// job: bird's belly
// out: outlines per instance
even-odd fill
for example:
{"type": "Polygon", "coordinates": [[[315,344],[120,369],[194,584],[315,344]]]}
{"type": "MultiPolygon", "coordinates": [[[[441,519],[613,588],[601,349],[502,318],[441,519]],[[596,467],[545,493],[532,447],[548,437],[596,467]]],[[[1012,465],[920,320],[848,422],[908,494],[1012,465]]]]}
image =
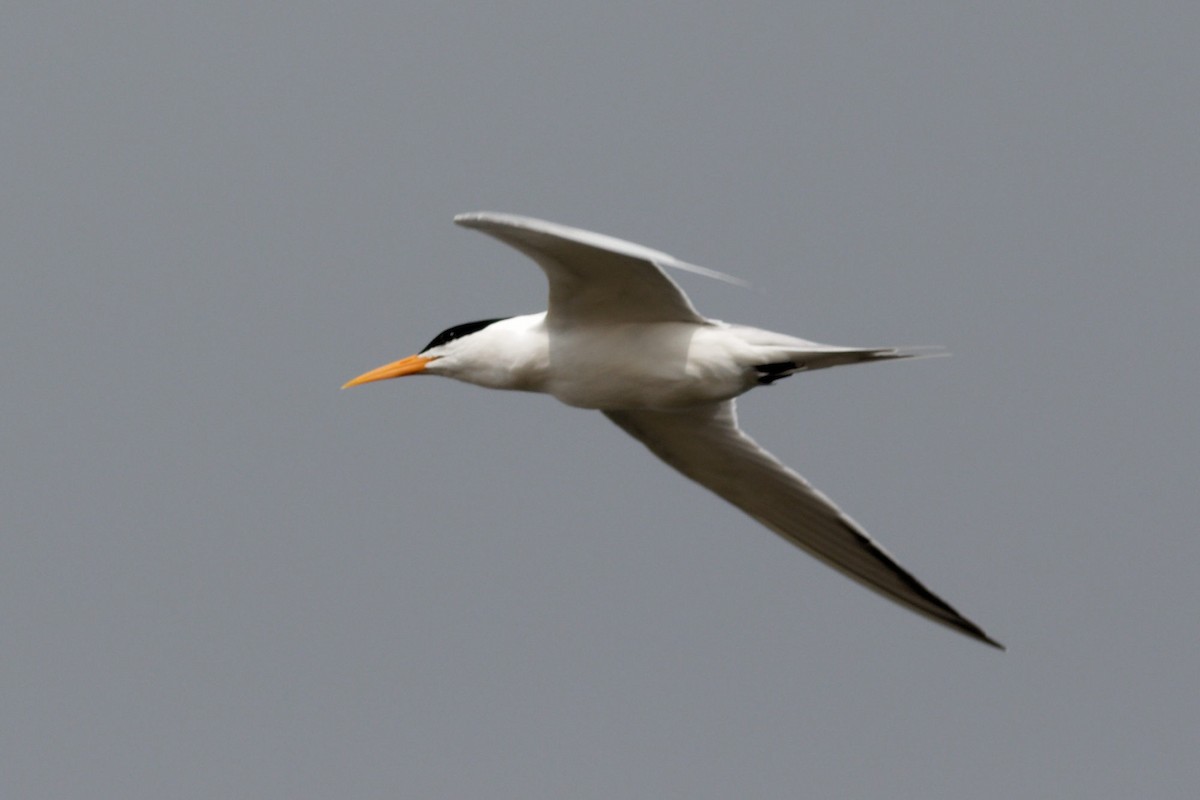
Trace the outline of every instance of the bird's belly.
{"type": "Polygon", "coordinates": [[[716,388],[712,385],[678,380],[652,380],[624,381],[612,376],[600,375],[593,379],[554,380],[550,394],[565,404],[581,408],[614,410],[625,409],[679,409],[728,399],[742,393],[745,389],[716,388]]]}
{"type": "Polygon", "coordinates": [[[677,409],[726,400],[742,393],[755,384],[731,358],[700,356],[690,345],[694,326],[681,327],[678,332],[658,328],[652,336],[638,335],[638,331],[618,330],[599,336],[593,331],[589,335],[551,340],[549,373],[545,390],[566,405],[592,409],[677,409]]]}

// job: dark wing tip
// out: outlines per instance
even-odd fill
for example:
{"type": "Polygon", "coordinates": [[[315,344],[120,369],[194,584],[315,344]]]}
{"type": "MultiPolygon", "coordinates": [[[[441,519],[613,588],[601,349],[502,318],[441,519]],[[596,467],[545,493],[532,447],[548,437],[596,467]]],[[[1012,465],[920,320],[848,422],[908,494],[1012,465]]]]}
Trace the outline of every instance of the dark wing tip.
{"type": "Polygon", "coordinates": [[[988,636],[979,626],[969,620],[943,599],[933,592],[911,573],[897,562],[876,542],[847,517],[839,511],[841,527],[858,542],[862,552],[872,557],[884,567],[914,595],[922,600],[923,604],[870,579],[865,573],[857,573],[843,564],[828,563],[854,577],[866,586],[896,602],[960,633],[1003,651],[1007,650],[1004,645],[988,636]]]}
{"type": "Polygon", "coordinates": [[[961,632],[971,637],[1003,652],[1007,651],[1006,645],[990,637],[980,627],[961,617],[957,620],[951,621],[945,619],[945,623],[955,628],[961,632]]]}

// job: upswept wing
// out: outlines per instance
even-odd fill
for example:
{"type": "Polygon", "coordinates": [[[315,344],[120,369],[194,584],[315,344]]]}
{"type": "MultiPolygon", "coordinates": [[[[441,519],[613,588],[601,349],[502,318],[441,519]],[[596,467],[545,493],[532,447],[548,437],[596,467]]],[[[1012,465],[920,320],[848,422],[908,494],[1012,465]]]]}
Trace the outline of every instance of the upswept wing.
{"type": "Polygon", "coordinates": [[[531,218],[497,213],[480,212],[455,216],[456,224],[479,230],[513,247],[533,259],[544,270],[549,283],[548,324],[646,322],[678,322],[707,323],[680,288],[664,271],[665,266],[729,280],[736,280],[716,272],[683,262],[667,254],[609,236],[531,218]]]}
{"type": "Polygon", "coordinates": [[[1003,646],[929,590],[902,567],[858,525],[800,476],[771,455],[738,428],[733,400],[680,412],[637,410],[604,412],[610,419],[678,471],[722,497],[787,540],[869,588],[926,617],[1003,650],[1003,646]]]}

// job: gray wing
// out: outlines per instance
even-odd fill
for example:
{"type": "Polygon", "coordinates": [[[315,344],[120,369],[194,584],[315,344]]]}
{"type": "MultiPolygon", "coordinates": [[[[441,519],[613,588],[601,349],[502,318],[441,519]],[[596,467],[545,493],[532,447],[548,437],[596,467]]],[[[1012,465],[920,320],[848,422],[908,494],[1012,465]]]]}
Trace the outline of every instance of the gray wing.
{"type": "Polygon", "coordinates": [[[605,235],[531,218],[495,213],[479,212],[455,216],[456,224],[479,230],[513,247],[533,259],[544,270],[549,283],[548,322],[560,324],[579,322],[683,322],[706,323],[677,284],[664,272],[665,266],[730,280],[728,276],[688,264],[658,251],[605,235]]]}
{"type": "Polygon", "coordinates": [[[738,429],[733,400],[680,412],[663,412],[640,410],[604,412],[610,419],[678,471],[732,503],[771,530],[846,575],[890,599],[933,620],[1001,649],[1000,645],[906,571],[858,525],[803,479],[738,429]]]}

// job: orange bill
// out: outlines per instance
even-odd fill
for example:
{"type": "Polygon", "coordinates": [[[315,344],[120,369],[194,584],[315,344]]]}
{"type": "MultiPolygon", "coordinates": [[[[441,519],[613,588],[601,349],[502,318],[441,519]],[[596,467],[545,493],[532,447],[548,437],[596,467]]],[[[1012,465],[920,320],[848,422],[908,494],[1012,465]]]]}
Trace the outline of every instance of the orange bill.
{"type": "Polygon", "coordinates": [[[342,389],[370,382],[400,377],[413,374],[418,374],[424,371],[428,363],[437,359],[418,355],[414,355],[376,368],[355,378],[343,385],[342,389]]]}

